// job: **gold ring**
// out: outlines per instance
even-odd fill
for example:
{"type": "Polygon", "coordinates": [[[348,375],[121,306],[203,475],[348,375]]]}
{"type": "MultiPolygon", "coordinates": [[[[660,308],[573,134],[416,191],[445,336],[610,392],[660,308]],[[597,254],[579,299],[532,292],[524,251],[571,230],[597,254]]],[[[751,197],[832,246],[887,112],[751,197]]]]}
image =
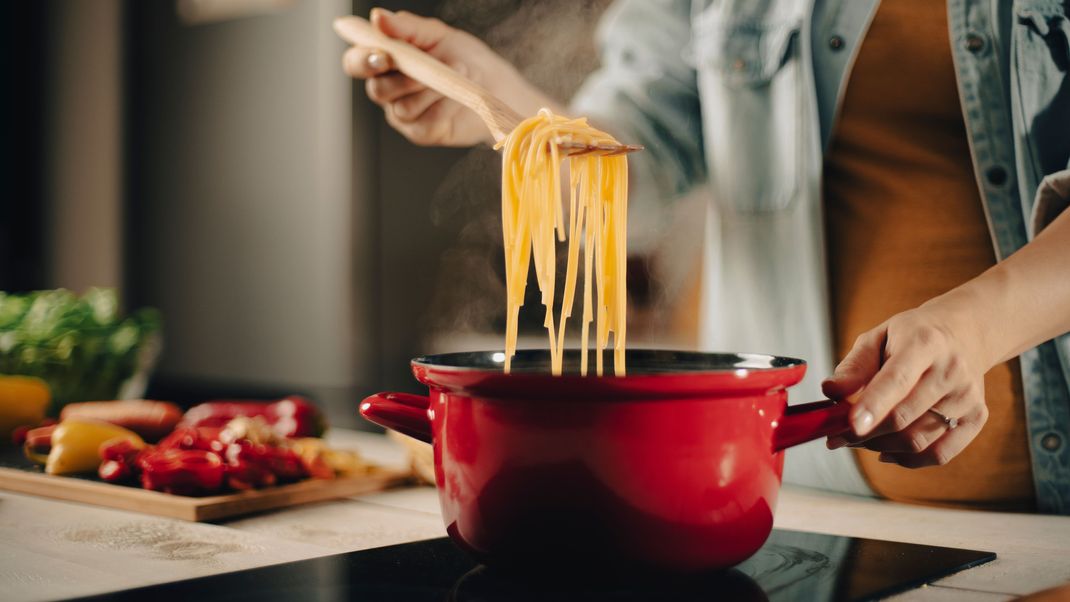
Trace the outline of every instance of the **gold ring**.
{"type": "Polygon", "coordinates": [[[958,425],[958,418],[953,418],[948,416],[933,408],[929,408],[928,411],[939,417],[945,424],[949,430],[956,428],[958,425]]]}

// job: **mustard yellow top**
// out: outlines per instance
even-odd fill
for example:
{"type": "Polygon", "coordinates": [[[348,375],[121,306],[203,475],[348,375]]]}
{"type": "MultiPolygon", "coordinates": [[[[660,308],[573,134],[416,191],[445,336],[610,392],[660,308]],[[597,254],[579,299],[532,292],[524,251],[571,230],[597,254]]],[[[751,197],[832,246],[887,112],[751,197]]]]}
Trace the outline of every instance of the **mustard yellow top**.
{"type": "MultiPolygon", "coordinates": [[[[864,40],[850,77],[825,164],[825,201],[835,351],[842,359],[860,333],[873,328],[896,313],[915,307],[983,272],[996,261],[972,165],[952,63],[945,3],[928,0],[883,0],[864,40]]],[[[994,368],[985,377],[986,400],[991,413],[987,424],[970,446],[946,466],[913,470],[878,462],[877,453],[858,449],[856,456],[861,470],[873,489],[884,497],[900,501],[994,509],[1029,510],[1035,505],[1018,362],[1012,361],[994,368]]]]}

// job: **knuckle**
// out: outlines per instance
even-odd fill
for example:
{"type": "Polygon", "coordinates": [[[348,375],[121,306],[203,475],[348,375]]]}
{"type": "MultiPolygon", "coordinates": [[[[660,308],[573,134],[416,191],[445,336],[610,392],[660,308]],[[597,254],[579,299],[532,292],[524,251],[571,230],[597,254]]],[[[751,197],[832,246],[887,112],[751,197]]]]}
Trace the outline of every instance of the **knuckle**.
{"type": "Polygon", "coordinates": [[[953,456],[941,449],[932,451],[931,458],[934,464],[938,466],[943,466],[948,464],[952,460],[953,456]]]}
{"type": "Polygon", "coordinates": [[[349,50],[344,53],[341,60],[343,72],[352,77],[357,77],[359,74],[356,68],[356,61],[353,55],[353,50],[349,50]]]}
{"type": "Polygon", "coordinates": [[[439,18],[435,17],[430,17],[420,16],[421,23],[424,28],[433,35],[440,36],[451,28],[443,21],[439,18]]]}
{"type": "Polygon", "coordinates": [[[902,431],[908,427],[913,421],[907,410],[901,406],[898,406],[892,410],[890,425],[894,431],[902,431]]]}
{"type": "Polygon", "coordinates": [[[852,348],[859,348],[867,345],[871,337],[871,333],[867,332],[857,336],[854,341],[852,348]]]}
{"type": "Polygon", "coordinates": [[[377,102],[381,101],[383,92],[382,88],[383,84],[378,78],[368,78],[365,83],[365,89],[368,97],[377,102]]]}
{"type": "Polygon", "coordinates": [[[363,48],[358,46],[349,46],[343,53],[342,58],[344,63],[351,65],[359,65],[361,60],[364,56],[365,52],[363,48]]]}
{"type": "Polygon", "coordinates": [[[929,447],[929,442],[926,436],[922,433],[915,433],[910,435],[908,443],[912,452],[919,453],[923,451],[929,447]]]}
{"type": "Polygon", "coordinates": [[[428,141],[429,128],[426,123],[420,122],[416,122],[407,125],[406,130],[406,134],[410,141],[420,145],[426,145],[428,141]]]}
{"type": "Polygon", "coordinates": [[[901,370],[892,370],[888,376],[890,384],[891,384],[897,388],[904,388],[912,384],[909,375],[905,372],[901,370]]]}
{"type": "Polygon", "coordinates": [[[466,62],[459,60],[453,60],[446,63],[451,69],[460,74],[466,76],[471,76],[466,62]]]}
{"type": "Polygon", "coordinates": [[[836,374],[843,374],[855,372],[858,367],[856,360],[852,357],[849,356],[845,358],[836,366],[835,371],[836,374]]]}
{"type": "Polygon", "coordinates": [[[398,118],[403,121],[408,121],[412,119],[414,111],[413,100],[405,98],[396,101],[391,104],[391,109],[398,118]]]}
{"type": "Polygon", "coordinates": [[[928,347],[934,344],[937,339],[937,335],[934,329],[928,326],[920,326],[914,333],[914,341],[924,347],[928,347]]]}
{"type": "Polygon", "coordinates": [[[948,358],[945,371],[945,374],[949,379],[957,377],[963,373],[965,368],[963,360],[959,355],[953,355],[948,358]]]}

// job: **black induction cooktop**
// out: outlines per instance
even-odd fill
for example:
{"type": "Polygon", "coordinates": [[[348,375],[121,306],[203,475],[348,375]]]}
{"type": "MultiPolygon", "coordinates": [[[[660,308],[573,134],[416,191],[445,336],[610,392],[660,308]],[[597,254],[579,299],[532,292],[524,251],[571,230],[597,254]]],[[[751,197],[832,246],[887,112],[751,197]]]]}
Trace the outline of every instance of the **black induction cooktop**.
{"type": "Polygon", "coordinates": [[[993,560],[995,553],[780,530],[775,530],[758,554],[732,569],[684,579],[650,575],[586,576],[563,567],[524,574],[504,574],[473,562],[446,538],[416,542],[329,556],[123,591],[88,599],[152,601],[193,600],[200,602],[239,600],[273,601],[278,600],[334,601],[339,600],[416,602],[465,601],[491,602],[637,600],[851,601],[877,599],[919,586],[955,572],[993,560]]]}

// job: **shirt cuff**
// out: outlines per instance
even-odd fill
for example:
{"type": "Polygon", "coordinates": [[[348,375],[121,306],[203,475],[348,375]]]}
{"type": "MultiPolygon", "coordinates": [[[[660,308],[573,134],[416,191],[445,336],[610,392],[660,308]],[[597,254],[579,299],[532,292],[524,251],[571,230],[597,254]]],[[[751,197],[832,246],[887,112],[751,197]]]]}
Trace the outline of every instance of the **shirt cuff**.
{"type": "Polygon", "coordinates": [[[1031,233],[1034,238],[1057,217],[1070,206],[1070,169],[1050,174],[1043,179],[1038,188],[1032,213],[1031,225],[1031,233]]]}

